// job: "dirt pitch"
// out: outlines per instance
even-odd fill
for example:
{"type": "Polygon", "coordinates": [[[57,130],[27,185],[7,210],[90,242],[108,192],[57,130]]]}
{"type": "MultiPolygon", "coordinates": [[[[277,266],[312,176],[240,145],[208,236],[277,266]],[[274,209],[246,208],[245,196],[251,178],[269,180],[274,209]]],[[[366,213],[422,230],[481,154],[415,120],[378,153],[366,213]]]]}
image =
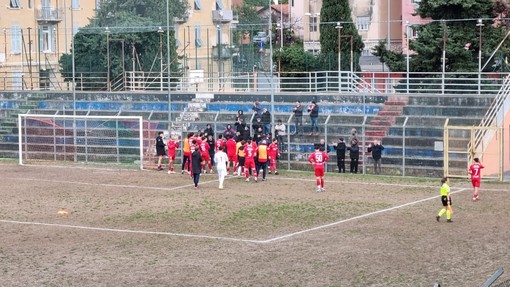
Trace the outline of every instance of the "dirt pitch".
{"type": "Polygon", "coordinates": [[[479,286],[499,267],[510,268],[510,207],[508,184],[483,183],[480,202],[471,202],[471,188],[467,180],[452,181],[454,212],[453,223],[436,222],[435,216],[440,207],[438,179],[408,179],[396,177],[327,174],[326,192],[316,194],[314,177],[309,173],[284,172],[277,176],[268,174],[268,181],[246,182],[241,178],[233,177],[227,178],[224,190],[217,190],[216,175],[203,174],[199,190],[193,190],[189,176],[164,172],[27,165],[0,164],[1,195],[0,232],[0,286],[433,286],[436,281],[443,286],[479,286]],[[61,208],[70,213],[66,216],[56,214],[61,208]]]}

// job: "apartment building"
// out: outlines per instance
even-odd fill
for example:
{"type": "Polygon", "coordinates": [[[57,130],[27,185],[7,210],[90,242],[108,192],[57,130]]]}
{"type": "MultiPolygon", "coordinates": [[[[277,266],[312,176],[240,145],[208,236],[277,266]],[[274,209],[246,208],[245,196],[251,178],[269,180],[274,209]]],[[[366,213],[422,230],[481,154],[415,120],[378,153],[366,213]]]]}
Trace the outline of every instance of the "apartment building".
{"type": "Polygon", "coordinates": [[[175,35],[178,47],[178,54],[184,57],[180,60],[183,66],[188,68],[186,78],[188,79],[185,84],[200,86],[206,85],[216,90],[222,90],[222,80],[230,74],[232,62],[232,30],[235,26],[234,16],[232,9],[232,0],[187,0],[190,8],[187,14],[174,19],[175,31],[175,35]]]}
{"type": "Polygon", "coordinates": [[[89,23],[88,18],[92,17],[100,4],[101,0],[7,0],[0,4],[0,90],[27,90],[50,89],[63,89],[62,84],[59,80],[59,71],[58,60],[63,53],[69,53],[71,46],[71,39],[78,29],[89,23]]]}
{"type": "MultiPolygon", "coordinates": [[[[387,41],[389,47],[393,50],[402,50],[405,43],[405,35],[407,35],[405,21],[416,22],[419,16],[412,16],[420,0],[349,0],[351,11],[352,22],[356,25],[365,45],[363,55],[369,55],[372,48],[382,40],[387,41]]],[[[295,24],[295,32],[304,39],[304,46],[306,50],[314,52],[320,50],[320,13],[322,5],[322,0],[306,0],[302,1],[290,0],[290,12],[291,22],[295,24]]],[[[341,22],[345,19],[337,19],[341,22]]]]}

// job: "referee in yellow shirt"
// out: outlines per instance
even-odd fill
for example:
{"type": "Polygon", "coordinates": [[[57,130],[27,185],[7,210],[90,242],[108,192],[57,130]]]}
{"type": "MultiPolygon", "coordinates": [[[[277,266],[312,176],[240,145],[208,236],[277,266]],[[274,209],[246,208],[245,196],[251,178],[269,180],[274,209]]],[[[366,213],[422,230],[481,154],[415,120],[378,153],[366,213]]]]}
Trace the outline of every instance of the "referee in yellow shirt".
{"type": "Polygon", "coordinates": [[[452,212],[453,212],[452,208],[452,204],[450,192],[450,188],[448,184],[448,178],[446,177],[441,180],[442,185],[440,190],[441,194],[441,200],[443,207],[439,212],[436,217],[436,220],[439,222],[443,214],[446,213],[447,222],[450,223],[452,222],[451,217],[452,212]]]}

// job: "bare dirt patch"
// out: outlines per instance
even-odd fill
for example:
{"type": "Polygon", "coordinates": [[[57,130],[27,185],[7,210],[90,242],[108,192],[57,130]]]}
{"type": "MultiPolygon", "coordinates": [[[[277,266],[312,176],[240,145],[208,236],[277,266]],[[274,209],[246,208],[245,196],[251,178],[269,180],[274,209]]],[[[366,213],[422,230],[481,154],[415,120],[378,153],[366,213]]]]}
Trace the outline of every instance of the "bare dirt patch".
{"type": "Polygon", "coordinates": [[[217,189],[216,175],[202,175],[199,191],[192,189],[189,175],[119,169],[96,169],[68,167],[24,166],[1,164],[0,168],[1,192],[0,225],[2,229],[0,237],[1,286],[331,286],[432,286],[437,280],[444,286],[480,286],[497,268],[510,266],[506,250],[510,247],[508,185],[483,183],[481,202],[471,203],[471,189],[467,181],[453,181],[452,186],[455,211],[452,224],[435,222],[435,214],[441,208],[438,196],[439,182],[435,179],[415,179],[327,174],[326,193],[315,193],[315,181],[311,173],[284,173],[278,176],[268,175],[268,181],[246,183],[242,178],[230,177],[223,191],[217,189]],[[69,216],[56,215],[62,207],[69,211],[69,216]]]}

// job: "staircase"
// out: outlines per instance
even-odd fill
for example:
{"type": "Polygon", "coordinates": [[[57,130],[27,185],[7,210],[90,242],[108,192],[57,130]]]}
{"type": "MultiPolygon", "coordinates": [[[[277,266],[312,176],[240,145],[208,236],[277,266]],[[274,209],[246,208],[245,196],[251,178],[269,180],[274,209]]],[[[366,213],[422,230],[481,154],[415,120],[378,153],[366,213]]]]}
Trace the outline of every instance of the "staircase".
{"type": "Polygon", "coordinates": [[[405,96],[390,96],[384,104],[382,108],[369,123],[369,128],[368,126],[365,132],[365,138],[366,142],[372,142],[375,140],[380,140],[388,134],[389,128],[395,124],[397,117],[401,115],[405,106],[406,106],[408,102],[408,98],[405,96]]]}
{"type": "MultiPolygon", "coordinates": [[[[17,135],[18,114],[23,114],[35,109],[39,106],[39,101],[49,97],[45,94],[41,94],[37,93],[31,95],[26,98],[25,102],[21,102],[16,109],[5,110],[3,114],[0,118],[0,145],[3,146],[0,150],[7,150],[10,152],[17,152],[18,146],[17,139],[18,133],[17,135]]],[[[1,153],[0,157],[3,156],[1,153]]]]}

